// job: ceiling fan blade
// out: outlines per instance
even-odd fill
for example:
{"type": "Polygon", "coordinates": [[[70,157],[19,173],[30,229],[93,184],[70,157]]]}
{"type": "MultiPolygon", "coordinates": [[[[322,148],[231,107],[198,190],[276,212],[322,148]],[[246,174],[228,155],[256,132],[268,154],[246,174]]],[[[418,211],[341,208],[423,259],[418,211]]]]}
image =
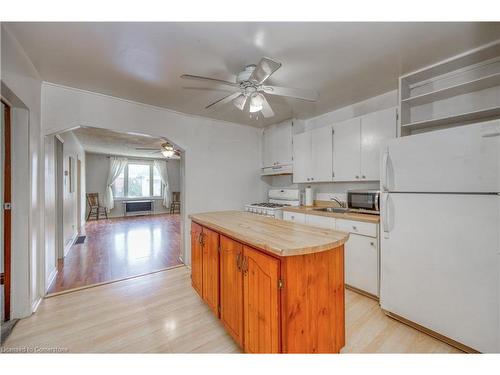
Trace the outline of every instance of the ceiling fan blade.
{"type": "Polygon", "coordinates": [[[185,79],[201,81],[208,83],[233,87],[239,89],[239,84],[237,83],[223,80],[212,78],[200,76],[185,74],[184,74],[180,76],[180,78],[185,79]]]}
{"type": "Polygon", "coordinates": [[[239,109],[242,110],[244,110],[248,97],[242,94],[240,94],[237,98],[233,100],[234,105],[239,109]]]}
{"type": "Polygon", "coordinates": [[[262,98],[262,107],[261,111],[262,115],[266,118],[269,118],[274,116],[274,112],[271,107],[264,95],[261,94],[262,98]]]}
{"type": "Polygon", "coordinates": [[[154,151],[158,150],[158,147],[136,147],[135,150],[141,150],[150,151],[148,150],[154,151]]]}
{"type": "Polygon", "coordinates": [[[220,99],[206,106],[205,109],[213,108],[230,102],[240,96],[241,94],[240,92],[236,92],[220,99]]]}
{"type": "Polygon", "coordinates": [[[254,82],[258,84],[262,84],[265,81],[277,70],[281,67],[281,63],[266,57],[263,57],[258,64],[250,76],[249,80],[254,82]]]}
{"type": "Polygon", "coordinates": [[[318,98],[318,94],[315,90],[307,89],[299,89],[282,87],[274,86],[264,86],[262,88],[265,93],[272,95],[284,96],[309,101],[316,101],[318,98]]]}

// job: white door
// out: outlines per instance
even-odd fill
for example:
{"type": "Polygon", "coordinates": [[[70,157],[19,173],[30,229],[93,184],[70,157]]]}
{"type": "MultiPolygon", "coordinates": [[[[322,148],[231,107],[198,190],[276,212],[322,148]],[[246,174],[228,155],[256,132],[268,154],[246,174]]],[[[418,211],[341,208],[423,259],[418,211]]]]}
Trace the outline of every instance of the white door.
{"type": "Polygon", "coordinates": [[[313,182],[325,182],[332,181],[332,170],[333,166],[332,161],[333,152],[332,147],[333,147],[332,140],[332,128],[328,126],[311,131],[311,167],[310,165],[311,173],[311,178],[313,182]]]}
{"type": "Polygon", "coordinates": [[[306,215],[305,219],[305,223],[308,225],[334,230],[335,228],[335,218],[323,216],[315,215],[306,215]]]}
{"type": "Polygon", "coordinates": [[[379,272],[378,265],[378,246],[376,238],[359,235],[351,233],[348,240],[345,244],[345,283],[351,286],[369,293],[378,297],[378,276],[379,272]]]}
{"type": "Polygon", "coordinates": [[[361,122],[360,118],[356,118],[339,123],[333,124],[333,165],[334,181],[355,181],[360,180],[360,122],[361,122]]]}
{"type": "Polygon", "coordinates": [[[293,182],[295,183],[310,182],[311,172],[309,167],[311,162],[311,136],[310,132],[305,132],[293,136],[293,152],[294,156],[293,165],[293,182]]]}
{"type": "Polygon", "coordinates": [[[419,134],[388,141],[381,158],[381,190],[408,192],[500,192],[500,120],[493,121],[419,134]]]}
{"type": "Polygon", "coordinates": [[[397,129],[396,112],[396,108],[392,108],[372,113],[361,118],[361,180],[380,180],[380,150],[382,145],[382,141],[385,140],[396,138],[397,129]]]}
{"type": "Polygon", "coordinates": [[[382,205],[381,252],[381,276],[380,299],[382,308],[482,352],[499,352],[499,309],[500,197],[496,195],[383,193],[382,205]]]}

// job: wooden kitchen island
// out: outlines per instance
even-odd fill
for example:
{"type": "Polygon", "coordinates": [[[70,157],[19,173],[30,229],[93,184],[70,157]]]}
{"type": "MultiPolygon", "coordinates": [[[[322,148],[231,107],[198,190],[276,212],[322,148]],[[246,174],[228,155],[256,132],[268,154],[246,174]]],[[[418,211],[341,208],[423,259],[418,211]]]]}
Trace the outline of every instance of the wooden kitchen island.
{"type": "Polygon", "coordinates": [[[192,286],[221,321],[229,333],[246,353],[338,353],[345,343],[344,268],[344,244],[348,238],[347,233],[308,226],[238,211],[225,211],[195,214],[191,215],[191,244],[192,286]]]}

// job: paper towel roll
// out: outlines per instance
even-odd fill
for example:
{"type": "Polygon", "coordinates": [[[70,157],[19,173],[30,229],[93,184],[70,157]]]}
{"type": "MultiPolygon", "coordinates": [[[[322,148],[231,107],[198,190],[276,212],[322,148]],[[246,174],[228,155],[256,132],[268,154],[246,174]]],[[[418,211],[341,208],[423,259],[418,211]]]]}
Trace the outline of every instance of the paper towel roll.
{"type": "Polygon", "coordinates": [[[308,206],[312,206],[313,204],[313,189],[310,187],[306,187],[305,190],[305,205],[308,206]]]}

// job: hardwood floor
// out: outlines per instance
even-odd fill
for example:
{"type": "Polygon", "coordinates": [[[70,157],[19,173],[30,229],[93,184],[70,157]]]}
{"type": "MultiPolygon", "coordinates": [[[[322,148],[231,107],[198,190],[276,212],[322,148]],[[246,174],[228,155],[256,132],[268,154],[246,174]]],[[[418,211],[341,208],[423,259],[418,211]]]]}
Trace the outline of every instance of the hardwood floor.
{"type": "Polygon", "coordinates": [[[58,272],[56,278],[51,285],[48,292],[54,293],[89,285],[116,280],[160,270],[169,267],[181,264],[178,258],[180,253],[180,214],[163,214],[162,215],[140,216],[134,216],[104,220],[95,220],[86,222],[83,235],[87,236],[84,243],[73,245],[64,259],[58,261],[58,272]]]}
{"type": "MultiPolygon", "coordinates": [[[[174,269],[45,299],[32,317],[19,321],[4,348],[37,347],[59,348],[71,352],[117,352],[136,353],[145,352],[168,353],[232,353],[241,351],[206,305],[191,287],[190,272],[186,266],[174,269]]],[[[385,316],[375,301],[346,289],[346,345],[341,353],[394,353],[398,352],[427,353],[452,353],[458,350],[427,335],[385,316]]]]}

